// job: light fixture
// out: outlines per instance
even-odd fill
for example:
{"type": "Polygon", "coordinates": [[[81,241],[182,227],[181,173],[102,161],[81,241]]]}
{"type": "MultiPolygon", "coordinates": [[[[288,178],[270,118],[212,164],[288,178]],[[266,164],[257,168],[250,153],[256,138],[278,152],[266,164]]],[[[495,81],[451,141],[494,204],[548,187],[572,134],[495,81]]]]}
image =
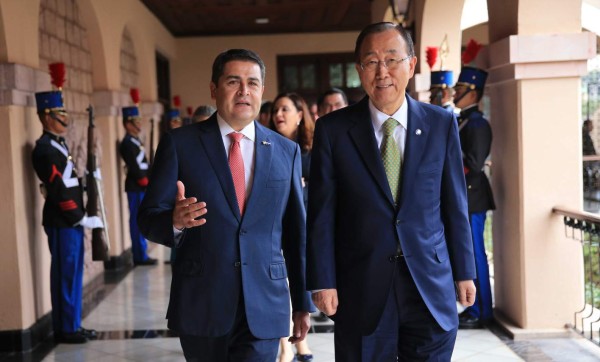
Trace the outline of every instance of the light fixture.
{"type": "Polygon", "coordinates": [[[265,17],[258,17],[260,18],[255,18],[255,23],[258,24],[268,24],[269,22],[269,18],[265,17]]]}

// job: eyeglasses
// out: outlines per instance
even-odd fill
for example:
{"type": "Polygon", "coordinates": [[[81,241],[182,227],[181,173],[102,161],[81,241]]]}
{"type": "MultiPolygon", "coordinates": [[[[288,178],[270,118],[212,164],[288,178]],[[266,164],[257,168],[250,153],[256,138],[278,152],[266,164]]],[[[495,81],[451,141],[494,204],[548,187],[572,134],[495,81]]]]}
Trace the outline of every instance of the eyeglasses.
{"type": "Polygon", "coordinates": [[[393,58],[380,61],[373,60],[365,63],[360,63],[360,66],[363,71],[376,71],[379,67],[380,64],[383,64],[385,68],[389,70],[393,70],[397,68],[403,62],[412,58],[410,55],[404,58],[398,59],[393,58]]]}

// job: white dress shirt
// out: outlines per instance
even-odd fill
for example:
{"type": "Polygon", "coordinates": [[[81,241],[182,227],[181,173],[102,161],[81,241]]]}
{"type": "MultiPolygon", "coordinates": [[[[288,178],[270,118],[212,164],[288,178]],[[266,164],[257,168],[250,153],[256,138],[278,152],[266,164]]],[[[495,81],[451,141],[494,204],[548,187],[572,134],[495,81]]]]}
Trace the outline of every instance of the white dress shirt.
{"type": "Polygon", "coordinates": [[[408,117],[408,103],[406,99],[398,110],[393,115],[388,115],[378,110],[373,104],[371,100],[369,100],[369,109],[372,122],[378,147],[380,150],[384,134],[382,128],[384,123],[388,118],[394,118],[401,125],[394,130],[393,137],[397,144],[400,152],[401,159],[403,162],[404,151],[406,138],[408,117]]]}
{"type": "MultiPolygon", "coordinates": [[[[255,125],[253,121],[239,132],[245,136],[240,140],[240,145],[244,166],[244,171],[246,190],[245,196],[247,201],[252,189],[254,168],[255,140],[256,139],[255,132],[255,125]]],[[[237,132],[217,113],[217,119],[225,150],[227,157],[229,157],[231,143],[231,139],[228,135],[233,132],[237,132]]]]}
{"type": "MultiPolygon", "coordinates": [[[[255,123],[253,121],[240,131],[244,136],[240,141],[240,147],[244,164],[244,171],[246,190],[245,197],[247,201],[252,189],[255,159],[255,123]]],[[[229,155],[231,144],[231,139],[228,135],[233,132],[237,132],[217,113],[217,120],[227,158],[229,157],[229,155]]],[[[175,245],[179,244],[183,230],[179,230],[174,227],[173,228],[175,240],[175,245]]],[[[208,204],[207,207],[211,207],[208,204]]]]}

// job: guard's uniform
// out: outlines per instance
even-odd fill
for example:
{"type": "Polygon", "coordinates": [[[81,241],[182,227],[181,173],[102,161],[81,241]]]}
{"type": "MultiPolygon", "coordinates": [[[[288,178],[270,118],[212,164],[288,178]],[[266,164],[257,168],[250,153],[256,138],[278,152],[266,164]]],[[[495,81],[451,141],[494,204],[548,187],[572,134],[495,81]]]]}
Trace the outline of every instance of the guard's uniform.
{"type": "MultiPolygon", "coordinates": [[[[125,191],[127,192],[130,214],[130,232],[132,243],[132,251],[134,264],[142,264],[150,259],[147,254],[147,242],[140,232],[137,225],[137,219],[138,209],[143,199],[148,181],[148,163],[142,142],[137,138],[127,133],[120,144],[120,154],[127,166],[127,174],[125,184],[125,191]]],[[[123,109],[123,117],[129,117],[132,115],[125,109],[134,108],[137,116],[137,107],[127,107],[123,109]]]]}
{"type": "MultiPolygon", "coordinates": [[[[462,109],[459,118],[459,129],[468,200],[468,210],[470,218],[477,275],[475,282],[477,290],[475,304],[464,312],[484,322],[493,317],[491,288],[489,274],[489,267],[484,242],[484,230],[487,211],[495,209],[495,205],[489,180],[483,170],[485,162],[490,153],[492,140],[492,131],[488,121],[483,116],[482,112],[478,108],[476,103],[462,109]]],[[[457,84],[469,86],[471,90],[483,88],[488,74],[480,69],[469,67],[464,67],[459,77],[457,84]]]]}
{"type": "Polygon", "coordinates": [[[37,141],[32,156],[33,166],[45,189],[46,197],[43,212],[43,225],[48,238],[51,255],[51,293],[53,326],[55,335],[78,332],[81,325],[84,238],[82,226],[75,226],[85,215],[83,205],[83,191],[77,176],[76,171],[67,147],[63,138],[45,131],[37,141]]]}

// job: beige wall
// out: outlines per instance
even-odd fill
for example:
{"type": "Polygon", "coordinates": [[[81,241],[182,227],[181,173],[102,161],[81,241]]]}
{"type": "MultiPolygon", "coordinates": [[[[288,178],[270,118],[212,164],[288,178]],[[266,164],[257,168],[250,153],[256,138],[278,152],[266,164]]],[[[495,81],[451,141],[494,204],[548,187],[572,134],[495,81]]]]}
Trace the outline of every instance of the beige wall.
{"type": "Polygon", "coordinates": [[[358,32],[340,32],[336,33],[330,33],[275,35],[228,37],[183,38],[177,40],[177,58],[171,59],[171,86],[172,94],[181,96],[183,107],[190,106],[196,107],[201,104],[215,104],[210,98],[209,86],[212,64],[216,55],[225,50],[235,48],[246,48],[257,52],[264,62],[266,67],[265,91],[263,99],[273,99],[277,94],[277,55],[291,55],[296,54],[319,53],[353,52],[358,32]]]}
{"type": "Polygon", "coordinates": [[[38,65],[38,32],[39,0],[26,0],[12,1],[2,0],[0,3],[0,16],[2,16],[0,23],[4,29],[4,36],[0,43],[6,45],[6,47],[0,47],[0,62],[14,63],[18,63],[34,67],[38,65]],[[30,11],[35,8],[37,11],[30,11]]]}
{"type": "MultiPolygon", "coordinates": [[[[12,292],[0,298],[0,331],[28,328],[51,309],[49,286],[50,257],[45,234],[41,225],[43,199],[38,189],[38,181],[31,165],[31,151],[42,130],[35,112],[34,92],[51,90],[46,67],[47,62],[40,63],[39,40],[40,1],[28,0],[0,0],[0,78],[4,80],[0,86],[0,150],[3,154],[0,165],[4,171],[0,177],[0,214],[5,215],[0,222],[2,253],[0,257],[0,285],[12,292]]],[[[123,135],[119,114],[121,106],[130,105],[129,96],[121,93],[120,51],[124,28],[128,28],[134,47],[138,73],[145,75],[139,81],[143,101],[152,104],[157,98],[154,58],[156,49],[170,57],[176,57],[176,41],[142,3],[136,0],[61,0],[50,2],[50,6],[56,6],[60,14],[73,14],[74,9],[67,7],[76,4],[85,28],[92,59],[92,74],[93,102],[96,107],[97,127],[101,141],[101,154],[112,245],[111,255],[117,256],[130,246],[127,222],[129,218],[125,193],[120,188],[121,181],[117,171],[118,159],[115,144],[123,135]],[[105,98],[102,94],[112,95],[105,98]]],[[[86,138],[78,132],[76,138],[86,138]]],[[[72,105],[83,103],[71,101],[72,105]]],[[[84,109],[76,110],[83,113],[84,109]]]]}

